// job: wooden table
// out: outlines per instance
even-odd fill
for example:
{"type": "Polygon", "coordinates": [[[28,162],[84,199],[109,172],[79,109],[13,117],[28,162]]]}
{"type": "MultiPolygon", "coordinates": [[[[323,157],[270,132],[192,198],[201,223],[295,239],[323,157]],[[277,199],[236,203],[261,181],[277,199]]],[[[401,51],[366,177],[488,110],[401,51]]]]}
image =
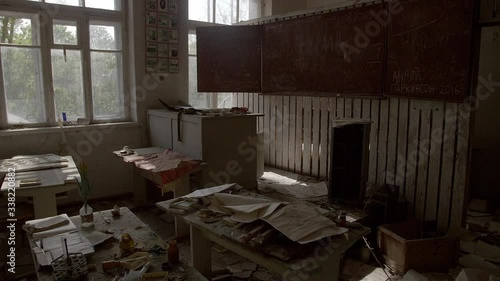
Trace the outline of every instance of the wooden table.
{"type": "MultiPolygon", "coordinates": [[[[27,172],[16,172],[15,177],[16,182],[15,191],[16,197],[33,197],[34,215],[36,219],[48,217],[57,215],[57,209],[56,194],[66,192],[78,188],[78,185],[74,178],[80,179],[80,175],[73,159],[70,155],[62,157],[68,161],[68,166],[64,168],[58,168],[27,172]],[[31,179],[33,178],[37,178],[41,179],[41,184],[36,186],[26,187],[20,187],[19,183],[23,179],[31,179]]],[[[7,180],[7,176],[2,184],[1,191],[6,194],[9,190],[9,189],[7,180]]]]}
{"type": "Polygon", "coordinates": [[[207,249],[211,248],[212,241],[282,276],[282,280],[290,280],[335,281],[339,280],[340,270],[340,261],[346,251],[364,236],[370,233],[369,229],[365,227],[350,230],[347,235],[348,241],[343,235],[333,238],[329,246],[326,242],[318,245],[309,257],[294,260],[286,262],[282,260],[266,255],[252,248],[248,245],[244,245],[236,241],[236,239],[229,239],[227,234],[232,232],[231,227],[225,225],[221,222],[210,224],[203,223],[196,213],[182,217],[190,224],[191,236],[191,253],[193,266],[206,277],[211,273],[211,256],[207,249]]]}
{"type": "MultiPolygon", "coordinates": [[[[136,244],[136,248],[141,248],[147,251],[156,245],[168,251],[168,244],[164,241],[127,208],[120,208],[121,216],[116,218],[111,216],[111,210],[94,213],[94,221],[95,223],[94,230],[102,231],[110,229],[115,229],[114,235],[119,238],[124,233],[130,234],[136,244]],[[109,218],[110,224],[106,223],[105,218],[109,218]]],[[[112,260],[117,256],[120,256],[119,240],[111,238],[101,244],[95,246],[95,252],[87,257],[87,263],[96,265],[96,271],[90,271],[87,279],[96,281],[103,280],[109,281],[114,277],[103,272],[101,264],[103,261],[112,260]]],[[[167,261],[167,253],[150,253],[149,260],[151,264],[151,269],[147,272],[162,272],[161,263],[167,261]]],[[[186,264],[181,264],[185,271],[186,280],[194,280],[207,281],[204,277],[194,269],[186,264]]],[[[44,267],[40,269],[37,273],[38,280],[53,280],[52,272],[51,268],[44,267]]],[[[83,234],[86,230],[81,230],[80,216],[75,216],[70,218],[83,234]]],[[[169,274],[176,274],[180,273],[177,265],[174,271],[169,274]]],[[[34,247],[34,241],[30,238],[30,246],[34,247]]]]}

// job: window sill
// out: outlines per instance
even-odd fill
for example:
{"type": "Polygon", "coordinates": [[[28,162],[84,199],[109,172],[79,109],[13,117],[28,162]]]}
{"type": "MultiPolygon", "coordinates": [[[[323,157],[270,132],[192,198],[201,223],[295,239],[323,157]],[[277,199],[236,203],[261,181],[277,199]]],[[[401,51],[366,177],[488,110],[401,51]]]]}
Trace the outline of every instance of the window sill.
{"type": "Polygon", "coordinates": [[[114,129],[119,128],[140,128],[142,124],[135,122],[122,122],[118,123],[94,124],[89,125],[85,125],[65,126],[63,128],[57,127],[42,127],[34,128],[12,129],[8,129],[0,130],[0,137],[9,136],[27,135],[38,134],[43,134],[63,132],[77,132],[83,130],[89,130],[93,129],[102,130],[106,130],[112,128],[114,129]]]}

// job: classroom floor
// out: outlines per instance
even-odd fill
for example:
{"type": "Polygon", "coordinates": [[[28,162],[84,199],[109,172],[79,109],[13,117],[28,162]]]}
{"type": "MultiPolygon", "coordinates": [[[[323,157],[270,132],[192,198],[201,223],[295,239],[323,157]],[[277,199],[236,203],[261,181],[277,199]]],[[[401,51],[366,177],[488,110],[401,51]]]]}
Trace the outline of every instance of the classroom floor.
{"type": "MultiPolygon", "coordinates": [[[[154,207],[144,208],[135,208],[131,203],[131,198],[124,197],[116,199],[97,202],[91,204],[95,211],[107,210],[112,208],[116,205],[132,209],[135,214],[164,240],[167,241],[174,237],[174,227],[173,218],[154,207]]],[[[246,269],[249,268],[253,270],[252,278],[233,278],[233,280],[256,280],[273,281],[282,280],[281,276],[275,276],[267,270],[231,252],[220,247],[214,246],[212,250],[212,267],[213,271],[223,270],[229,267],[234,269],[242,268],[246,269]]],[[[354,249],[345,257],[341,280],[346,281],[355,281],[359,280],[368,281],[386,281],[388,278],[382,269],[376,266],[375,261],[368,264],[355,260],[358,255],[359,249],[354,249]]],[[[16,272],[17,280],[25,280],[27,281],[36,280],[33,263],[28,245],[25,241],[26,237],[19,233],[17,237],[17,256],[16,258],[17,268],[16,272]]],[[[181,260],[189,264],[191,263],[189,239],[179,242],[181,260]]],[[[66,213],[70,216],[77,215],[81,205],[65,207],[59,208],[59,213],[66,213]]],[[[1,267],[0,280],[11,280],[12,275],[5,275],[5,268],[1,267]]],[[[0,258],[0,263],[5,262],[4,254],[0,258]]],[[[4,207],[0,207],[0,214],[5,212],[4,207]]],[[[444,277],[434,280],[452,280],[444,277]]],[[[390,280],[399,280],[398,276],[394,276],[390,280]]],[[[284,175],[290,176],[290,173],[284,173],[284,175]]],[[[267,181],[264,179],[261,183],[267,181]]],[[[313,179],[311,182],[316,183],[313,179]]]]}

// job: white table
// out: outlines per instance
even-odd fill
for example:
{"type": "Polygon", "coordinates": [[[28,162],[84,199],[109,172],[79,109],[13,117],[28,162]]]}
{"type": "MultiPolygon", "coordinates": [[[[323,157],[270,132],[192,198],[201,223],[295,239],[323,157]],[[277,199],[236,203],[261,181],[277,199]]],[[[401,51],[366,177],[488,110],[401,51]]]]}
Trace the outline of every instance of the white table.
{"type": "MultiPolygon", "coordinates": [[[[157,187],[161,189],[162,193],[170,192],[174,192],[174,198],[180,197],[188,194],[191,192],[190,181],[190,175],[201,171],[207,164],[205,163],[201,163],[198,168],[184,175],[175,181],[164,185],[161,175],[161,172],[155,172],[139,168],[132,162],[130,163],[133,167],[133,175],[134,193],[133,202],[137,207],[146,206],[149,202],[147,194],[147,181],[153,182],[157,187]]],[[[180,239],[189,235],[190,232],[189,225],[182,220],[175,219],[175,227],[176,237],[180,239]]],[[[150,153],[157,153],[164,152],[166,149],[155,148],[150,148],[134,149],[137,151],[147,151],[150,153]]],[[[119,151],[113,151],[114,154],[121,157],[119,151]]]]}
{"type": "Polygon", "coordinates": [[[357,229],[351,229],[348,233],[348,241],[342,236],[335,238],[330,245],[318,245],[310,255],[306,257],[293,260],[286,262],[259,252],[248,245],[243,245],[227,237],[224,233],[229,227],[224,226],[222,223],[206,224],[202,222],[196,213],[185,216],[184,219],[190,224],[191,230],[191,247],[192,263],[195,269],[205,276],[209,276],[211,272],[211,257],[209,249],[212,247],[213,242],[242,256],[282,276],[282,279],[292,281],[297,280],[320,281],[338,281],[340,276],[340,263],[345,252],[364,236],[368,235],[371,231],[365,227],[357,229]]]}
{"type": "MultiPolygon", "coordinates": [[[[75,179],[76,178],[80,181],[80,175],[73,159],[71,156],[63,156],[68,162],[68,166],[63,168],[58,168],[26,172],[15,172],[15,193],[16,197],[33,197],[34,215],[36,219],[53,216],[57,215],[57,211],[56,194],[66,192],[78,188],[78,185],[75,179]],[[33,178],[37,178],[41,179],[41,184],[36,186],[20,187],[20,181],[24,179],[31,179],[33,178]]],[[[6,193],[9,191],[7,176],[2,184],[1,192],[6,193]]]]}

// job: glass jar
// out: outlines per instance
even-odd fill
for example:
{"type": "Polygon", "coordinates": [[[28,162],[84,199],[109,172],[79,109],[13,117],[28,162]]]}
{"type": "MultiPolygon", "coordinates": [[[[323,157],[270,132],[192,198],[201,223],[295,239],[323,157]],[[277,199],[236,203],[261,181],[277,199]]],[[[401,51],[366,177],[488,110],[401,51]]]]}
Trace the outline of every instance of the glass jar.
{"type": "Polygon", "coordinates": [[[81,227],[84,228],[88,228],[94,226],[93,211],[92,207],[91,207],[85,202],[83,206],[80,210],[79,212],[81,219],[81,227]]]}
{"type": "Polygon", "coordinates": [[[175,264],[179,263],[179,250],[177,246],[177,241],[175,240],[170,240],[169,243],[168,256],[168,260],[171,264],[175,264]]]}

